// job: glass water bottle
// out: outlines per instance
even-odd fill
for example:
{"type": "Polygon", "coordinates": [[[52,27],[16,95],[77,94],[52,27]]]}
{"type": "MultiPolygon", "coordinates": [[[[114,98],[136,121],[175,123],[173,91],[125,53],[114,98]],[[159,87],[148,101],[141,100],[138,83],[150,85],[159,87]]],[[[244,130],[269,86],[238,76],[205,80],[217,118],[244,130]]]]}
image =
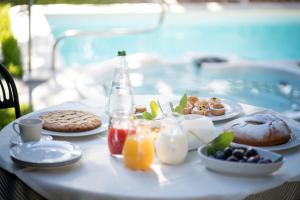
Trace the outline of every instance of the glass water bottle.
{"type": "Polygon", "coordinates": [[[118,58],[117,65],[112,83],[111,89],[110,91],[107,109],[107,112],[110,118],[115,113],[131,114],[133,111],[133,98],[132,89],[129,77],[127,61],[126,60],[126,51],[118,51],[118,58]]]}

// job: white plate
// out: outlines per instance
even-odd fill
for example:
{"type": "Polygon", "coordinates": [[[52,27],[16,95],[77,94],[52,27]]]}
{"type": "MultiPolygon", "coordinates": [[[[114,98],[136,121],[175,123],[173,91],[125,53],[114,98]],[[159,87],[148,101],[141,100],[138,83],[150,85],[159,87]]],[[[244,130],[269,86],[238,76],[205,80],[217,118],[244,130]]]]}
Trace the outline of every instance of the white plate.
{"type": "Polygon", "coordinates": [[[10,149],[10,154],[13,161],[18,164],[23,166],[32,167],[59,167],[71,164],[77,162],[82,157],[82,152],[78,146],[69,142],[61,141],[42,141],[38,142],[30,142],[21,144],[15,146],[10,149]]]}
{"type": "MultiPolygon", "coordinates": [[[[99,134],[106,131],[108,129],[108,125],[107,118],[104,116],[97,116],[100,117],[102,124],[101,126],[95,129],[87,131],[75,132],[62,132],[52,131],[44,129],[42,131],[43,134],[47,135],[63,137],[77,137],[94,135],[99,134]]],[[[30,118],[35,117],[40,117],[48,113],[49,112],[53,112],[54,111],[49,111],[47,112],[44,112],[36,113],[30,116],[30,118]]]]}
{"type": "MultiPolygon", "coordinates": [[[[289,149],[294,148],[298,146],[300,146],[300,132],[299,130],[296,130],[292,131],[292,136],[290,140],[286,143],[280,145],[270,146],[259,146],[259,148],[260,148],[271,151],[280,151],[289,149]]],[[[237,144],[236,142],[235,144],[237,144]]]]}
{"type": "MultiPolygon", "coordinates": [[[[258,176],[267,175],[272,173],[278,170],[282,165],[284,161],[283,157],[279,154],[273,152],[258,148],[253,148],[257,150],[258,154],[267,159],[274,160],[278,160],[277,162],[271,163],[246,163],[234,162],[222,160],[207,156],[205,152],[206,145],[198,149],[198,153],[204,165],[211,170],[219,172],[244,176],[258,176]]],[[[240,147],[248,147],[250,146],[244,145],[231,144],[233,145],[231,146],[240,147]]]]}
{"type": "MultiPolygon", "coordinates": [[[[242,113],[243,109],[241,105],[232,101],[224,99],[221,99],[221,101],[225,108],[225,114],[221,116],[214,116],[210,114],[207,116],[213,121],[219,121],[229,119],[237,116],[242,113]]],[[[164,109],[165,109],[169,111],[171,110],[169,104],[170,103],[163,105],[164,109]]],[[[174,107],[179,104],[179,100],[173,100],[175,101],[170,101],[173,103],[174,107]]],[[[209,98],[205,98],[203,99],[207,99],[209,98]]],[[[180,97],[179,98],[180,100],[180,97]]]]}
{"type": "MultiPolygon", "coordinates": [[[[10,140],[11,144],[14,145],[22,144],[23,142],[20,136],[18,135],[14,135],[16,136],[12,136],[10,140]]],[[[42,135],[41,139],[39,140],[42,141],[49,141],[53,139],[52,136],[48,135],[42,135]]]]}
{"type": "Polygon", "coordinates": [[[291,139],[286,143],[280,145],[270,146],[260,146],[259,148],[272,151],[280,151],[289,149],[294,148],[298,146],[300,146],[300,131],[299,127],[296,127],[294,126],[288,121],[292,119],[288,119],[280,114],[270,110],[262,110],[264,111],[260,111],[253,113],[247,116],[251,116],[257,114],[269,114],[267,113],[278,115],[276,116],[284,120],[288,125],[291,130],[292,134],[291,139]]]}

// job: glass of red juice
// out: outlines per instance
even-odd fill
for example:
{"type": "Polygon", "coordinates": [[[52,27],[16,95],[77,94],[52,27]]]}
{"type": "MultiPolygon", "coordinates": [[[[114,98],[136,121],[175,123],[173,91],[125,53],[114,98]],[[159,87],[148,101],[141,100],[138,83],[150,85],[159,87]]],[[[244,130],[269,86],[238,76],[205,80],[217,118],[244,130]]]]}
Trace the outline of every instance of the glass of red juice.
{"type": "Polygon", "coordinates": [[[134,126],[133,124],[133,120],[132,116],[127,114],[121,113],[117,113],[113,114],[109,128],[108,139],[108,146],[111,154],[114,155],[122,155],[123,147],[126,140],[126,138],[129,133],[131,134],[135,132],[134,126]]]}

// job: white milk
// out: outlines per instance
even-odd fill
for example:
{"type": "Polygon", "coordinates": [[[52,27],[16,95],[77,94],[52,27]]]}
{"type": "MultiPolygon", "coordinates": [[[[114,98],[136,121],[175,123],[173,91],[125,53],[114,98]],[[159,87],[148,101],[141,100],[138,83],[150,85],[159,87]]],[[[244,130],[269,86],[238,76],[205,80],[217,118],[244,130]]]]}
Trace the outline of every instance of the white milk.
{"type": "Polygon", "coordinates": [[[183,131],[178,123],[168,121],[169,125],[168,123],[165,127],[163,127],[156,142],[156,149],[157,155],[161,162],[168,164],[178,164],[182,162],[183,162],[187,155],[188,149],[188,142],[187,137],[184,131],[183,131]]]}

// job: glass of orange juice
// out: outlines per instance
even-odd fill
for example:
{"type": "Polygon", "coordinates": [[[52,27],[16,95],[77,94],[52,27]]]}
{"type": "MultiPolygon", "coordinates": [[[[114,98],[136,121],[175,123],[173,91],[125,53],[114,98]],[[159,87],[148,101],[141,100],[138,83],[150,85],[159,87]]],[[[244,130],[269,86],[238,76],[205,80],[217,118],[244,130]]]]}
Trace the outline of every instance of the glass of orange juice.
{"type": "Polygon", "coordinates": [[[128,135],[127,136],[123,149],[123,158],[125,166],[133,170],[149,170],[154,160],[154,147],[151,135],[150,134],[151,129],[148,122],[143,120],[141,120],[137,122],[136,132],[128,135]]]}

